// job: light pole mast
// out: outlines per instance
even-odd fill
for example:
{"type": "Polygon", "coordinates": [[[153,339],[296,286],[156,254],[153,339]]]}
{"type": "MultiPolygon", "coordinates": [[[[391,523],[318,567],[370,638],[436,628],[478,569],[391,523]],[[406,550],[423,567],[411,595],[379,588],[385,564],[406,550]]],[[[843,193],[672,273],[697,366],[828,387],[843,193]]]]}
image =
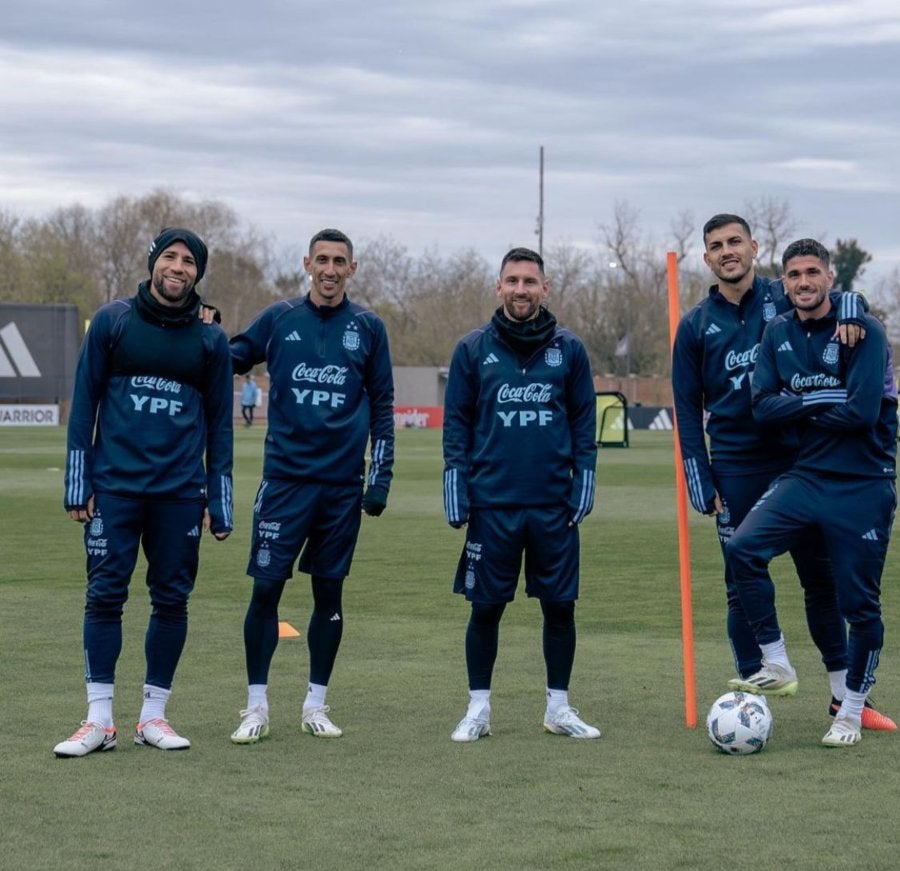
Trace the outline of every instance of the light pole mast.
{"type": "Polygon", "coordinates": [[[537,227],[535,232],[538,237],[538,252],[541,257],[543,256],[543,241],[544,219],[544,147],[540,145],[539,152],[539,210],[537,220],[537,227]]]}

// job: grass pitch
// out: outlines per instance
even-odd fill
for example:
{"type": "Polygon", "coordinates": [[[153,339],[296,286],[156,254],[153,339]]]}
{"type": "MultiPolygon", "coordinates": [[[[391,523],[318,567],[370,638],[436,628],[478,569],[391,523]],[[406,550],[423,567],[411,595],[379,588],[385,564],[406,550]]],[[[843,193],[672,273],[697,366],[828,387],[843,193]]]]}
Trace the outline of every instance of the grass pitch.
{"type": "MultiPolygon", "coordinates": [[[[896,868],[900,851],[896,819],[900,734],[867,734],[856,748],[829,751],[818,743],[827,726],[828,683],[805,628],[798,582],[784,559],[775,563],[779,610],[802,687],[796,698],[772,700],[776,734],[761,755],[731,758],[717,753],[704,735],[705,711],[733,673],[725,635],[720,556],[711,521],[692,515],[694,626],[700,727],[685,728],[672,434],[637,432],[629,449],[600,450],[596,508],[582,526],[582,594],[577,610],[579,637],[571,700],[604,734],[599,741],[575,741],[541,732],[544,681],[538,604],[521,595],[504,616],[493,694],[493,737],[457,746],[448,737],[466,705],[463,639],[468,606],[449,591],[463,536],[442,521],[440,432],[403,429],[398,434],[396,478],[386,514],[366,519],[345,594],[345,634],[329,694],[334,719],[346,732],[340,741],[315,740],[298,729],[307,658],[303,636],[280,643],[271,674],[272,736],[258,745],[236,748],[228,740],[246,698],[241,629],[250,586],[245,571],[251,505],[261,468],[263,428],[236,430],[236,533],[224,544],[205,537],[188,641],[169,708],[172,722],[194,742],[190,752],[169,754],[130,743],[143,679],[143,634],[149,608],[140,563],[132,583],[117,681],[118,751],[71,760],[55,760],[51,747],[72,732],[85,713],[81,649],[84,560],[80,529],[62,513],[63,430],[0,429],[2,556],[0,563],[0,660],[4,706],[0,867],[14,869],[132,869],[581,868],[718,869],[725,866],[807,869],[896,868]]],[[[898,558],[894,547],[883,581],[886,640],[875,696],[882,710],[900,719],[898,558]]],[[[304,632],[311,604],[307,577],[298,574],[284,595],[280,617],[304,632]]]]}

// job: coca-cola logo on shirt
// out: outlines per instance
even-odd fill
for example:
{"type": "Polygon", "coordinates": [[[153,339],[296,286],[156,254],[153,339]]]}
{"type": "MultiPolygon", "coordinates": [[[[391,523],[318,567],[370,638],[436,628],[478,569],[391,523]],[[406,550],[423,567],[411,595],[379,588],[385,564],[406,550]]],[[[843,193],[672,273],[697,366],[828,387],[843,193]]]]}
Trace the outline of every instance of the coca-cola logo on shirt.
{"type": "Polygon", "coordinates": [[[153,376],[135,376],[131,378],[131,386],[137,388],[141,387],[153,389],[159,392],[166,393],[173,393],[177,394],[181,392],[182,385],[178,382],[170,379],[161,378],[153,376]]]}
{"type": "Polygon", "coordinates": [[[497,397],[497,403],[550,403],[552,395],[550,384],[534,383],[518,387],[512,387],[507,383],[499,387],[497,397]]]}
{"type": "Polygon", "coordinates": [[[344,385],[347,378],[348,367],[333,365],[327,365],[319,367],[311,367],[301,362],[293,370],[292,377],[294,381],[322,384],[344,385]]]}
{"type": "Polygon", "coordinates": [[[760,346],[757,344],[750,349],[745,351],[739,352],[733,350],[729,351],[726,357],[725,363],[727,371],[731,371],[737,368],[750,366],[756,363],[760,346]]]}
{"type": "Polygon", "coordinates": [[[796,373],[791,377],[790,384],[791,389],[796,392],[801,392],[807,389],[832,388],[841,387],[841,380],[834,376],[820,373],[804,376],[796,373]]]}

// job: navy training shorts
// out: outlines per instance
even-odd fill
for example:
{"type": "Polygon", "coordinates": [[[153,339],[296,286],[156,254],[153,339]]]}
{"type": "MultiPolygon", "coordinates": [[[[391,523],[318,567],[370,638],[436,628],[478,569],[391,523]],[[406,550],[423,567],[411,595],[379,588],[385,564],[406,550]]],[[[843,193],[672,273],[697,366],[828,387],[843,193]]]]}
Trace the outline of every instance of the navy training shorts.
{"type": "Polygon", "coordinates": [[[514,599],[524,555],[526,596],[550,602],[574,601],[578,598],[580,555],[578,525],[569,526],[571,511],[566,505],[510,509],[494,509],[474,508],[470,512],[465,545],[459,561],[454,583],[454,592],[465,595],[468,601],[490,604],[510,602],[514,599]]]}
{"type": "Polygon", "coordinates": [[[343,579],[349,572],[361,524],[362,487],[358,485],[337,485],[269,479],[264,479],[260,484],[254,506],[252,539],[247,574],[253,577],[282,580],[292,577],[294,561],[300,556],[298,570],[309,574],[334,579],[343,579]]]}

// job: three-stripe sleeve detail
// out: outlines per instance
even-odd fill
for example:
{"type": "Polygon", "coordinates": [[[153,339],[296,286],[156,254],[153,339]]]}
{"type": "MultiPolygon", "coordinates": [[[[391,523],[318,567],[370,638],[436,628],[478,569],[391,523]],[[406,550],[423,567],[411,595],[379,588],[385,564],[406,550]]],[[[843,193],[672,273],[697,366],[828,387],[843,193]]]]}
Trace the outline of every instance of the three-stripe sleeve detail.
{"type": "Polygon", "coordinates": [[[84,481],[85,469],[85,450],[70,450],[66,484],[66,504],[74,506],[85,505],[85,499],[84,495],[85,489],[84,481]]]}
{"type": "Polygon", "coordinates": [[[580,472],[581,480],[581,484],[577,507],[573,515],[573,520],[576,524],[580,523],[583,519],[593,509],[595,482],[595,471],[592,469],[585,469],[580,472]]]}

